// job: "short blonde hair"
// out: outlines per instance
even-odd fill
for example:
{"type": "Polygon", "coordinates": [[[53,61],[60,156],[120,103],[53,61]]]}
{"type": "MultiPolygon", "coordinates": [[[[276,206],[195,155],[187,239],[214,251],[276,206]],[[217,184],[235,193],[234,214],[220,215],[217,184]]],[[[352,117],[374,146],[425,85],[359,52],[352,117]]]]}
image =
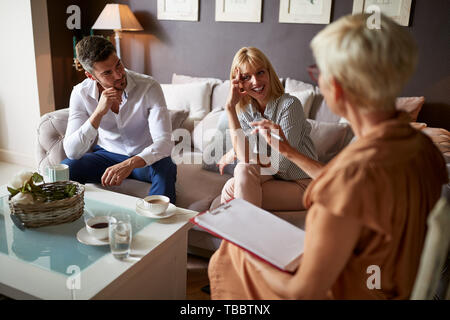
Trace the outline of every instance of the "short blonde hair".
{"type": "Polygon", "coordinates": [[[370,14],[357,14],[343,17],[328,26],[314,37],[311,43],[311,47],[319,69],[324,80],[328,81],[332,78],[336,79],[353,102],[359,105],[367,111],[380,110],[392,110],[395,106],[395,100],[398,95],[414,71],[417,63],[417,47],[412,37],[405,29],[389,18],[382,14],[380,21],[380,28],[369,29],[367,24],[370,14]]]}
{"type": "MultiPolygon", "coordinates": [[[[233,60],[230,72],[230,82],[234,79],[236,75],[236,68],[241,69],[242,66],[247,66],[253,68],[253,69],[264,68],[268,70],[270,82],[270,98],[275,99],[281,96],[284,92],[284,88],[279,79],[272,65],[268,59],[261,50],[254,47],[242,47],[236,54],[233,60]]],[[[253,99],[249,96],[242,98],[238,103],[236,107],[238,112],[242,112],[245,108],[253,99]]]]}

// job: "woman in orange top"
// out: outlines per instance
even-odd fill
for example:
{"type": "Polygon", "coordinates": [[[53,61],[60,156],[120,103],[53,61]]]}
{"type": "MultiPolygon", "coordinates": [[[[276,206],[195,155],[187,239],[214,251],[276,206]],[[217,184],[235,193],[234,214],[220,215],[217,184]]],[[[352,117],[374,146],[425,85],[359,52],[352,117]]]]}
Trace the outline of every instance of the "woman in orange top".
{"type": "MultiPolygon", "coordinates": [[[[417,52],[414,42],[407,31],[388,18],[382,15],[379,29],[368,29],[366,22],[369,15],[345,16],[328,26],[313,39],[311,46],[320,71],[319,86],[326,101],[332,111],[348,120],[358,140],[347,147],[325,167],[295,150],[287,143],[279,142],[279,151],[314,178],[303,198],[305,206],[309,209],[306,221],[304,250],[300,267],[292,274],[280,271],[254,258],[239,248],[225,241],[211,259],[209,269],[212,299],[408,299],[413,287],[425,238],[427,216],[439,197],[442,184],[448,180],[443,157],[430,139],[409,125],[404,114],[395,111],[395,99],[415,69],[417,52]]],[[[254,124],[271,144],[270,130],[283,135],[278,125],[266,120],[254,124]]],[[[276,240],[276,230],[272,236],[276,240]]]]}

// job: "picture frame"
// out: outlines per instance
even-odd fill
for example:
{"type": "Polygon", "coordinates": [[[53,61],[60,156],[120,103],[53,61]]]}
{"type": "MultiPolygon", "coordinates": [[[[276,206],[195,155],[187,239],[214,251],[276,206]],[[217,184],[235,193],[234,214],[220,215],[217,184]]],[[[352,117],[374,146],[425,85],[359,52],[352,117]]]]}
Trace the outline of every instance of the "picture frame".
{"type": "Polygon", "coordinates": [[[198,21],[199,12],[199,0],[157,0],[157,20],[170,20],[193,21],[198,21]]]}
{"type": "Polygon", "coordinates": [[[224,22],[245,22],[260,23],[262,18],[262,0],[216,0],[215,7],[215,21],[224,22]]]}
{"type": "Polygon", "coordinates": [[[412,4],[412,0],[354,0],[353,5],[353,14],[363,13],[372,5],[376,5],[380,7],[382,13],[390,17],[400,25],[405,26],[409,26],[410,14],[412,4]]]}
{"type": "Polygon", "coordinates": [[[329,24],[331,19],[332,0],[280,0],[279,23],[292,23],[315,24],[329,24]]]}

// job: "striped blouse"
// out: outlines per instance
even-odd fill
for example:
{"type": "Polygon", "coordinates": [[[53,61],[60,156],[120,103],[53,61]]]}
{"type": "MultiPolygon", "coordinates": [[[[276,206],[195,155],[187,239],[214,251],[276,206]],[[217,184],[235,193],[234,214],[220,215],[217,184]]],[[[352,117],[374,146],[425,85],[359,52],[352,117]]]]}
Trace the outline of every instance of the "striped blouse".
{"type": "MultiPolygon", "coordinates": [[[[258,109],[249,104],[244,111],[238,113],[238,118],[242,129],[248,138],[253,129],[250,125],[251,122],[259,120],[263,117],[279,125],[284,133],[290,145],[296,149],[301,153],[317,161],[317,155],[310,134],[311,130],[311,126],[306,120],[301,102],[296,98],[286,93],[278,98],[268,103],[262,117],[258,109]]],[[[307,174],[292,162],[282,155],[278,153],[279,152],[272,148],[271,153],[272,166],[279,169],[275,177],[285,180],[296,180],[310,178],[307,174]]]]}

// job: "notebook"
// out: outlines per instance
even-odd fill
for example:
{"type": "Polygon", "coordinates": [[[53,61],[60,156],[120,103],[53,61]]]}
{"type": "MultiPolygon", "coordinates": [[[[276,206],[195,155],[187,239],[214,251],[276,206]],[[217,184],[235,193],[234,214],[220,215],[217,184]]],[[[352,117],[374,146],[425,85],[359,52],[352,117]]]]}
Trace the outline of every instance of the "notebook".
{"type": "Polygon", "coordinates": [[[299,228],[272,214],[242,199],[234,199],[213,210],[202,213],[191,219],[192,222],[207,231],[240,247],[266,262],[281,270],[289,272],[293,272],[297,269],[303,250],[305,232],[299,228]]]}

